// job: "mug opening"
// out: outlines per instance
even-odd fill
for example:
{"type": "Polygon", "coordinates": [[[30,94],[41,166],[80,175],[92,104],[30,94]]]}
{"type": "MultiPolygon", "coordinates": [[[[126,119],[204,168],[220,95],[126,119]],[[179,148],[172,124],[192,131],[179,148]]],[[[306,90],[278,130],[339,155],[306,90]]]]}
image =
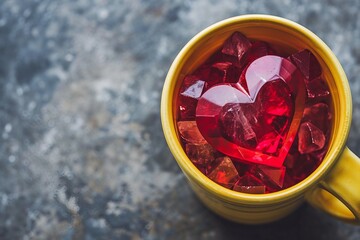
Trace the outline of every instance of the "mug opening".
{"type": "Polygon", "coordinates": [[[295,195],[299,195],[319,181],[321,177],[329,170],[343,150],[350,127],[351,115],[351,96],[346,76],[339,62],[329,48],[316,35],[305,28],[289,20],[277,17],[265,15],[246,15],[225,20],[209,27],[198,34],[185,46],[174,61],[167,76],[163,91],[161,106],[161,117],[165,136],[171,151],[186,176],[204,188],[213,192],[222,199],[239,202],[265,203],[269,201],[280,201],[295,195]],[[322,162],[312,174],[299,183],[291,187],[277,192],[259,195],[238,192],[224,188],[210,180],[197,169],[187,157],[181,145],[177,131],[176,124],[177,117],[174,108],[181,81],[186,74],[191,72],[213,53],[224,41],[228,37],[235,31],[240,31],[251,39],[260,39],[269,42],[275,46],[281,46],[290,50],[307,48],[315,54],[322,66],[331,92],[334,112],[333,127],[328,152],[322,162]]]}

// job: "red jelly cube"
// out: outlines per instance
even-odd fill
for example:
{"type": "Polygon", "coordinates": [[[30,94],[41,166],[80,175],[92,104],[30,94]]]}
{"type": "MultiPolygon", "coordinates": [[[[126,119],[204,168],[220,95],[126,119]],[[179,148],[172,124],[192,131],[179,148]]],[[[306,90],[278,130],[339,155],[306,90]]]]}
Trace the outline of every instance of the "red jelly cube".
{"type": "Polygon", "coordinates": [[[239,176],[243,176],[248,173],[248,172],[252,166],[253,165],[245,162],[239,161],[235,161],[232,159],[233,162],[239,174],[239,176]]]}
{"type": "Polygon", "coordinates": [[[286,171],[286,167],[282,166],[281,168],[276,168],[260,165],[258,165],[258,169],[265,175],[263,178],[263,179],[267,178],[278,186],[281,187],[283,187],[285,173],[286,171]]]}
{"type": "Polygon", "coordinates": [[[307,177],[317,168],[321,161],[319,161],[315,158],[308,154],[297,154],[293,159],[293,165],[291,168],[287,168],[286,174],[284,182],[284,187],[288,187],[293,185],[303,180],[307,177]]]}
{"type": "Polygon", "coordinates": [[[185,76],[182,87],[182,92],[180,93],[179,100],[179,105],[180,119],[183,120],[190,120],[195,118],[195,113],[197,102],[197,100],[201,95],[205,86],[205,82],[201,80],[197,80],[200,79],[196,76],[194,75],[190,75],[186,77],[185,76]]]}
{"type": "Polygon", "coordinates": [[[199,131],[198,127],[197,126],[196,121],[179,121],[177,124],[180,135],[183,140],[187,143],[197,144],[200,145],[205,144],[207,143],[199,131]]]}
{"type": "Polygon", "coordinates": [[[234,190],[240,192],[252,194],[261,194],[265,193],[265,191],[266,187],[264,185],[258,186],[249,186],[235,185],[233,189],[234,190]]]}
{"type": "Polygon", "coordinates": [[[222,49],[221,49],[217,51],[207,60],[206,61],[204,65],[213,65],[217,63],[226,63],[226,62],[230,63],[235,67],[236,67],[241,70],[242,69],[239,62],[238,58],[234,56],[229,55],[222,53],[222,49]]]}
{"type": "Polygon", "coordinates": [[[222,63],[217,63],[212,65],[206,64],[202,65],[201,67],[194,72],[194,75],[198,76],[198,78],[204,81],[205,81],[205,86],[204,90],[206,90],[211,87],[217,84],[222,83],[226,80],[226,75],[228,70],[231,66],[231,63],[227,62],[220,62],[222,63]]]}
{"type": "Polygon", "coordinates": [[[205,84],[205,82],[201,80],[198,80],[195,82],[187,88],[181,93],[179,93],[183,96],[189,97],[194,99],[198,99],[201,95],[203,91],[205,84]]]}
{"type": "Polygon", "coordinates": [[[194,120],[195,116],[195,113],[197,104],[197,100],[195,99],[179,95],[179,116],[181,120],[194,120]]]}
{"type": "Polygon", "coordinates": [[[265,42],[261,41],[256,41],[254,42],[253,42],[251,47],[246,53],[244,61],[247,65],[248,64],[261,57],[268,55],[276,55],[276,52],[270,46],[270,45],[265,42]]]}
{"type": "Polygon", "coordinates": [[[228,68],[232,66],[232,63],[230,62],[218,62],[216,63],[215,63],[211,66],[215,68],[216,68],[221,71],[226,72],[228,68]]]}
{"type": "Polygon", "coordinates": [[[198,75],[192,74],[190,75],[188,75],[184,77],[181,87],[180,91],[180,95],[183,92],[198,81],[203,81],[198,75]]]}
{"type": "Polygon", "coordinates": [[[233,188],[233,190],[240,192],[256,194],[260,194],[265,193],[265,185],[257,178],[250,174],[245,174],[244,176],[239,179],[236,183],[233,188]]]}
{"type": "Polygon", "coordinates": [[[223,72],[223,77],[222,82],[233,83],[235,83],[239,81],[240,73],[241,72],[239,68],[235,67],[232,63],[228,62],[218,62],[220,63],[215,63],[213,66],[213,68],[215,68],[223,72]]]}
{"type": "Polygon", "coordinates": [[[317,78],[321,75],[322,71],[320,64],[316,58],[309,50],[306,49],[299,52],[292,54],[290,57],[291,60],[297,67],[308,81],[309,81],[313,80],[317,78]]]}
{"type": "Polygon", "coordinates": [[[297,158],[299,154],[295,153],[291,154],[292,153],[289,153],[286,158],[284,162],[284,166],[288,169],[292,169],[295,165],[297,158]]]}
{"type": "Polygon", "coordinates": [[[219,163],[212,169],[208,175],[209,178],[215,182],[227,188],[231,189],[237,181],[238,181],[239,177],[238,173],[234,165],[229,157],[222,157],[215,160],[219,163]]]}
{"type": "Polygon", "coordinates": [[[214,67],[211,66],[209,71],[209,76],[206,80],[207,84],[206,90],[207,89],[217,84],[222,83],[225,81],[226,75],[226,70],[224,70],[214,67]]]}
{"type": "Polygon", "coordinates": [[[320,129],[325,133],[327,132],[330,126],[331,120],[331,116],[328,105],[324,103],[318,103],[311,106],[305,108],[304,111],[302,120],[305,122],[306,121],[310,122],[316,126],[320,129]]]}
{"type": "MultiPolygon", "coordinates": [[[[320,163],[324,158],[327,152],[327,148],[325,147],[320,150],[313,152],[309,154],[313,159],[320,163]]],[[[328,139],[326,139],[326,142],[328,142],[328,139]]]]}
{"type": "Polygon", "coordinates": [[[306,122],[302,123],[299,129],[298,136],[299,140],[298,141],[298,148],[299,152],[303,154],[306,153],[310,153],[321,149],[324,147],[326,139],[324,133],[318,128],[313,124],[309,122],[306,122]]]}
{"type": "Polygon", "coordinates": [[[235,32],[226,40],[224,44],[222,49],[222,53],[233,56],[237,57],[240,62],[242,58],[246,52],[250,49],[251,45],[251,43],[247,37],[242,34],[238,32],[235,32]]]}
{"type": "Polygon", "coordinates": [[[317,78],[312,81],[306,81],[306,87],[308,99],[319,102],[320,101],[328,100],[328,99],[330,96],[330,92],[327,85],[326,85],[325,81],[320,78],[317,78]]]}
{"type": "MultiPolygon", "coordinates": [[[[279,183],[280,185],[284,182],[276,182],[264,173],[257,165],[253,165],[249,170],[249,174],[250,174],[259,179],[265,185],[266,189],[266,193],[273,192],[280,190],[281,190],[282,185],[280,188],[279,183]]],[[[278,172],[286,171],[282,169],[284,168],[285,169],[284,167],[280,168],[273,168],[281,171],[278,172]]]]}
{"type": "Polygon", "coordinates": [[[216,152],[214,148],[209,144],[204,144],[200,145],[196,144],[188,143],[185,148],[186,153],[189,158],[195,165],[200,166],[205,166],[210,164],[215,160],[216,152]]]}

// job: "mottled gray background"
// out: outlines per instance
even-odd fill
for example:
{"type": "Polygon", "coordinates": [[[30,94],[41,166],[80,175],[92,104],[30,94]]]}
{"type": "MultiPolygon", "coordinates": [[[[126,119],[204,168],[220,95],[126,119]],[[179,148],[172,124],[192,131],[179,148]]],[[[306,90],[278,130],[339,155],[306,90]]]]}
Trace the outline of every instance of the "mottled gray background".
{"type": "Polygon", "coordinates": [[[159,1],[61,0],[0,0],[0,239],[197,239],[360,239],[360,228],[342,223],[306,205],[287,218],[275,223],[263,226],[244,226],[225,221],[204,208],[191,191],[167,147],[162,134],[159,116],[160,94],[167,70],[178,52],[191,37],[204,28],[224,18],[249,13],[268,13],[292,19],[306,26],[320,36],[335,52],[348,75],[354,100],[354,119],[348,144],[358,155],[360,140],[360,0],[341,1],[288,0],[278,1],[261,0],[241,1],[159,1]]]}

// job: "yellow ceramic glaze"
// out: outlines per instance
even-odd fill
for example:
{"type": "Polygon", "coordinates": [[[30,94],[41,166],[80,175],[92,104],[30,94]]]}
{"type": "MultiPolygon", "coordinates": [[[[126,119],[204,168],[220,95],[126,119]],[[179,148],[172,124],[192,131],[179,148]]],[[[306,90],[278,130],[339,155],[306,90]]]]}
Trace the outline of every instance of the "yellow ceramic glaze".
{"type": "Polygon", "coordinates": [[[230,220],[242,223],[255,224],[270,222],[281,218],[292,212],[306,199],[312,204],[337,217],[353,223],[359,223],[360,215],[360,160],[348,150],[345,146],[350,126],[352,105],[350,90],[346,76],[340,64],[335,56],[322,40],[309,30],[289,20],[269,15],[245,15],[228,19],[215,24],[207,28],[191,39],[178,55],[171,66],[164,84],[161,102],[161,117],[164,134],[169,147],[177,162],[189,181],[191,187],[204,204],[216,213],[230,220]],[[175,108],[180,82],[186,74],[190,73],[214,52],[235,31],[239,31],[252,39],[259,39],[269,42],[279,51],[288,51],[306,48],[313,52],[320,61],[333,98],[334,119],[331,139],[329,145],[329,150],[322,163],[311,175],[297,185],[278,192],[267,194],[246,194],[227,189],[211,181],[196,168],[187,157],[180,143],[176,127],[175,108]]]}

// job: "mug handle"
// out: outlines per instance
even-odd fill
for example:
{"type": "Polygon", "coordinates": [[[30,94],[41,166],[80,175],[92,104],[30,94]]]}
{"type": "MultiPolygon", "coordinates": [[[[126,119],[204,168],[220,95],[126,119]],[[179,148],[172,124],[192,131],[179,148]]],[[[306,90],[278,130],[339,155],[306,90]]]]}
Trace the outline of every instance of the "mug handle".
{"type": "Polygon", "coordinates": [[[331,215],[344,221],[356,224],[360,224],[360,158],[355,155],[348,147],[345,147],[344,151],[331,171],[320,184],[306,195],[306,200],[312,205],[322,210],[331,215]]]}

